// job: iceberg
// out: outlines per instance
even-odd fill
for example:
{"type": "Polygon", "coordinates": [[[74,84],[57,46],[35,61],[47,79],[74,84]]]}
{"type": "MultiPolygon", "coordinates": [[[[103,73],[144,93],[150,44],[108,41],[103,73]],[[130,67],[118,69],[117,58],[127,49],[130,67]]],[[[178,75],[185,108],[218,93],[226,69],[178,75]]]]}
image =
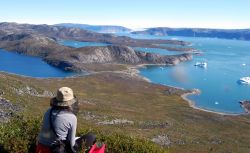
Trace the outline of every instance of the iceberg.
{"type": "Polygon", "coordinates": [[[250,86],[250,77],[243,77],[241,78],[240,78],[238,82],[241,84],[249,84],[250,86]]]}
{"type": "Polygon", "coordinates": [[[197,66],[203,68],[207,68],[207,63],[205,62],[195,62],[197,63],[193,66],[197,66]]]}

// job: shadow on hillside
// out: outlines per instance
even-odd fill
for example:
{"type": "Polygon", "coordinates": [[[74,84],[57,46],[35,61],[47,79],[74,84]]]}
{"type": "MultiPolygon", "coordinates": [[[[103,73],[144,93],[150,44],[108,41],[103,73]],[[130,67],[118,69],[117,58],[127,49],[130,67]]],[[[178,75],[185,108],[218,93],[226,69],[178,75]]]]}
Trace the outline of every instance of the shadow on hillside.
{"type": "Polygon", "coordinates": [[[9,152],[5,150],[2,144],[0,144],[0,153],[7,153],[9,152]]]}

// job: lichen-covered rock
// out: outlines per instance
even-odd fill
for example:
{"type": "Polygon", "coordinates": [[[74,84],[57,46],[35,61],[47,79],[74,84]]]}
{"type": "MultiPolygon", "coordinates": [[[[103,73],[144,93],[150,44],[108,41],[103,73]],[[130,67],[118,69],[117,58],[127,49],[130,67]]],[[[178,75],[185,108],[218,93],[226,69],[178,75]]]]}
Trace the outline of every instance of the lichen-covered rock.
{"type": "Polygon", "coordinates": [[[17,93],[15,94],[22,95],[27,94],[32,96],[41,97],[54,97],[55,95],[53,92],[45,90],[41,92],[39,92],[35,89],[31,87],[27,86],[26,87],[20,88],[13,88],[13,90],[17,93]]]}
{"type": "Polygon", "coordinates": [[[130,124],[134,124],[134,122],[126,119],[115,119],[113,120],[112,120],[108,121],[110,120],[103,121],[96,123],[99,125],[119,125],[130,124]]]}
{"type": "Polygon", "coordinates": [[[168,136],[166,135],[158,135],[158,136],[152,139],[152,141],[162,146],[168,146],[172,143],[171,142],[168,136]]]}
{"type": "Polygon", "coordinates": [[[0,95],[0,123],[3,122],[8,122],[10,118],[11,117],[18,111],[21,109],[17,106],[13,104],[8,100],[4,98],[3,99],[0,95]]]}

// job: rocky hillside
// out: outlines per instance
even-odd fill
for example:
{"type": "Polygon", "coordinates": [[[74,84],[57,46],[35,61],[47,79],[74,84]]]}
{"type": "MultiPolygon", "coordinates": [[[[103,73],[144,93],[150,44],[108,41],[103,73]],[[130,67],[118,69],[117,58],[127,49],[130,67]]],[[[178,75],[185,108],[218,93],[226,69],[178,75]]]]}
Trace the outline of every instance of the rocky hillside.
{"type": "Polygon", "coordinates": [[[60,45],[53,39],[52,38],[37,34],[22,33],[18,33],[16,34],[11,34],[0,37],[0,48],[3,48],[10,51],[15,51],[22,54],[37,56],[44,57],[51,53],[60,51],[69,50],[70,48],[60,45]]]}
{"type": "Polygon", "coordinates": [[[137,34],[147,34],[151,35],[170,36],[178,36],[197,37],[207,37],[216,38],[233,39],[246,40],[250,40],[250,29],[229,30],[221,29],[211,29],[193,28],[174,28],[161,27],[157,28],[150,28],[144,31],[136,31],[132,33],[137,34]]]}
{"type": "MultiPolygon", "coordinates": [[[[117,45],[124,45],[134,47],[140,47],[157,48],[159,45],[156,44],[173,44],[177,45],[184,46],[188,45],[189,43],[183,41],[173,40],[159,40],[153,39],[155,40],[134,39],[129,37],[123,36],[118,36],[110,34],[103,34],[89,31],[78,28],[72,28],[61,26],[40,25],[22,24],[13,23],[9,23],[3,22],[5,23],[0,23],[0,37],[7,35],[14,34],[22,34],[24,33],[40,35],[54,39],[76,40],[77,41],[97,42],[101,42],[106,43],[117,45]]],[[[193,48],[185,47],[177,48],[179,47],[167,47],[161,46],[161,48],[176,51],[191,51],[195,50],[193,48]]]]}
{"type": "MultiPolygon", "coordinates": [[[[140,52],[136,51],[130,47],[123,45],[112,45],[105,47],[88,47],[76,48],[64,46],[55,41],[60,38],[71,37],[76,36],[76,38],[81,37],[80,35],[82,31],[78,29],[76,31],[69,29],[63,30],[55,34],[54,30],[58,27],[52,28],[48,26],[24,25],[15,25],[9,24],[5,26],[2,24],[5,34],[0,36],[0,48],[2,48],[11,51],[15,51],[27,55],[38,56],[50,64],[65,70],[78,71],[89,71],[90,67],[86,68],[86,64],[95,64],[95,68],[96,66],[103,67],[103,64],[124,64],[128,65],[147,64],[161,64],[174,65],[184,61],[193,59],[191,54],[186,54],[167,56],[150,53],[140,52]],[[31,29],[24,32],[23,33],[23,29],[30,29],[31,29]]],[[[160,42],[164,42],[164,40],[157,40],[160,42]]],[[[150,40],[145,40],[145,42],[150,42],[150,40]]],[[[95,35],[99,35],[100,34],[92,33],[95,35]]],[[[132,41],[129,37],[128,41],[132,41]]],[[[136,39],[134,43],[136,43],[136,39]]],[[[140,43],[136,44],[139,45],[140,43]]]]}
{"type": "Polygon", "coordinates": [[[85,64],[100,64],[100,66],[103,64],[126,64],[130,65],[147,64],[159,64],[174,65],[192,59],[192,55],[190,54],[173,55],[171,56],[148,53],[136,51],[130,47],[124,46],[109,46],[105,47],[86,47],[78,49],[75,49],[69,52],[62,52],[51,54],[44,59],[52,65],[59,67],[65,70],[86,71],[85,64]]]}

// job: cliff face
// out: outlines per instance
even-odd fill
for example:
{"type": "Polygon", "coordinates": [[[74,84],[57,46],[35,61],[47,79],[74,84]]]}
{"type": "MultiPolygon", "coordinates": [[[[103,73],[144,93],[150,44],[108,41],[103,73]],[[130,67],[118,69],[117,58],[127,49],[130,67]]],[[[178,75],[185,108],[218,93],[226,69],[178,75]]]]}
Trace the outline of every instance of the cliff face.
{"type": "Polygon", "coordinates": [[[211,37],[218,38],[233,39],[246,40],[250,40],[250,29],[229,30],[219,29],[210,29],[192,28],[167,28],[161,27],[163,28],[150,28],[144,31],[136,31],[132,33],[137,34],[147,34],[152,35],[171,36],[178,36],[197,37],[211,37]]]}
{"type": "Polygon", "coordinates": [[[162,55],[150,53],[142,52],[136,52],[136,53],[140,58],[143,62],[143,63],[150,64],[159,64],[174,65],[179,64],[180,62],[189,61],[187,60],[192,60],[192,54],[184,53],[186,54],[174,55],[162,55]]]}

